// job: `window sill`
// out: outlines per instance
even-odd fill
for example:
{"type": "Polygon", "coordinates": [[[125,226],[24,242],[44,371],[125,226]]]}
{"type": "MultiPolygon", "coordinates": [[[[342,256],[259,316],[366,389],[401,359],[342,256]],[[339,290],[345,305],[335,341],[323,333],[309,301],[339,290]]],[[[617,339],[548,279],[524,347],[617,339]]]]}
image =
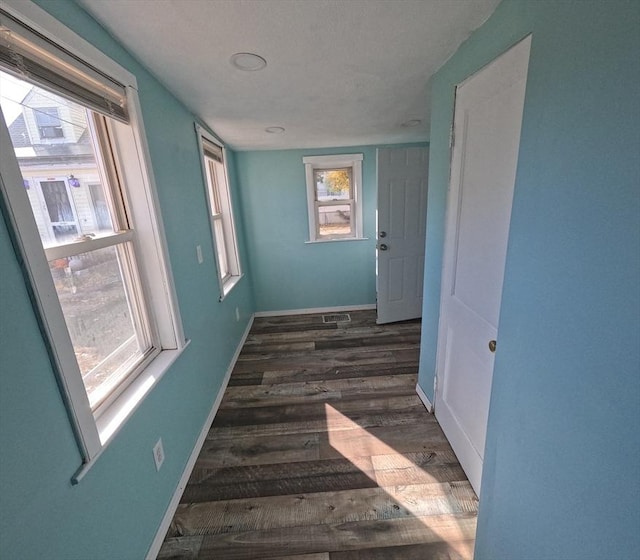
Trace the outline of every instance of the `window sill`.
{"type": "Polygon", "coordinates": [[[191,340],[187,340],[180,348],[173,350],[163,350],[149,365],[122,393],[114,402],[96,421],[96,426],[102,447],[97,454],[81,466],[71,479],[72,484],[78,484],[91,468],[120,430],[145,398],[156,385],[189,344],[191,340]]]}
{"type": "Polygon", "coordinates": [[[222,302],[225,298],[244,276],[243,274],[239,274],[241,275],[231,277],[231,279],[227,280],[223,286],[222,294],[219,299],[219,302],[222,302]]]}
{"type": "Polygon", "coordinates": [[[361,241],[365,241],[369,239],[365,237],[356,237],[354,238],[344,238],[326,239],[312,240],[303,242],[306,244],[316,244],[336,242],[346,242],[361,241]]]}

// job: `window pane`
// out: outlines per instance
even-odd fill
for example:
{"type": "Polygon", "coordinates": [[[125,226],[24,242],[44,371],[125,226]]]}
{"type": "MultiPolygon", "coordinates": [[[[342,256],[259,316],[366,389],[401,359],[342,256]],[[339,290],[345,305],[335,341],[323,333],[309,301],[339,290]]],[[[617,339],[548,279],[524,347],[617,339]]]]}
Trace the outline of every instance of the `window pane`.
{"type": "Polygon", "coordinates": [[[335,236],[348,236],[352,234],[351,225],[351,205],[318,205],[318,232],[320,237],[335,236]]]}
{"type": "Polygon", "coordinates": [[[218,260],[219,272],[222,279],[226,278],[230,274],[229,269],[227,252],[224,234],[224,228],[222,218],[220,217],[214,220],[215,238],[216,247],[218,260]]]}
{"type": "Polygon", "coordinates": [[[60,245],[82,239],[104,236],[114,231],[106,194],[103,187],[89,122],[89,111],[80,105],[0,71],[0,101],[34,216],[44,248],[60,245]]]}
{"type": "Polygon", "coordinates": [[[223,213],[223,209],[220,198],[220,186],[221,182],[224,182],[224,169],[222,163],[216,161],[210,158],[207,158],[209,178],[209,187],[211,206],[211,210],[214,215],[223,213]]]}
{"type": "Polygon", "coordinates": [[[114,246],[68,258],[51,261],[49,265],[88,395],[92,407],[99,403],[129,372],[134,363],[141,359],[146,348],[141,347],[145,343],[137,338],[134,322],[134,316],[128,300],[121,259],[124,255],[125,246],[114,246]]]}
{"type": "Polygon", "coordinates": [[[316,188],[316,200],[321,202],[335,200],[347,200],[352,198],[351,169],[314,170],[314,177],[316,188]]]}

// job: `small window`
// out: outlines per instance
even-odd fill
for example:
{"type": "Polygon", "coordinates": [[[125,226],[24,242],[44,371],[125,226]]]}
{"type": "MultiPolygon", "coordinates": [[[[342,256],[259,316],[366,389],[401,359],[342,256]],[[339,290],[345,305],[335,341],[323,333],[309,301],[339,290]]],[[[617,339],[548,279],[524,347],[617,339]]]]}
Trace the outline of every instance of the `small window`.
{"type": "Polygon", "coordinates": [[[232,205],[224,154],[224,150],[202,127],[196,126],[202,155],[203,173],[207,188],[207,197],[213,241],[215,250],[221,302],[241,277],[241,273],[232,205]]]}
{"type": "Polygon", "coordinates": [[[361,170],[362,154],[350,154],[352,155],[316,156],[302,158],[306,171],[309,224],[309,238],[310,242],[346,239],[359,239],[363,237],[362,226],[362,184],[362,174],[361,170]]]}
{"type": "Polygon", "coordinates": [[[58,115],[58,107],[43,107],[33,109],[35,116],[39,134],[41,139],[62,138],[64,135],[61,122],[58,115]]]}
{"type": "Polygon", "coordinates": [[[0,10],[1,23],[12,29],[0,46],[0,145],[15,148],[0,151],[0,189],[15,242],[25,265],[25,276],[31,287],[43,331],[48,336],[51,355],[78,439],[85,465],[92,462],[185,344],[153,190],[136,95],[134,77],[67,30],[62,30],[66,44],[80,44],[80,49],[118,73],[120,82],[106,76],[31,28],[11,14],[0,10]],[[70,133],[63,144],[41,142],[28,129],[36,125],[41,138],[60,138],[62,115],[70,133]]]}

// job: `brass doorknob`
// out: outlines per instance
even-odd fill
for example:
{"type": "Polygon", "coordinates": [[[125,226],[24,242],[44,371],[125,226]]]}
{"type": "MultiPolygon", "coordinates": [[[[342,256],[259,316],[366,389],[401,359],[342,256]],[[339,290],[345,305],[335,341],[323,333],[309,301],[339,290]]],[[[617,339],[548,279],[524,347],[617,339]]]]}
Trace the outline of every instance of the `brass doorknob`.
{"type": "Polygon", "coordinates": [[[496,340],[490,340],[488,344],[488,345],[490,352],[494,353],[496,350],[496,340]]]}

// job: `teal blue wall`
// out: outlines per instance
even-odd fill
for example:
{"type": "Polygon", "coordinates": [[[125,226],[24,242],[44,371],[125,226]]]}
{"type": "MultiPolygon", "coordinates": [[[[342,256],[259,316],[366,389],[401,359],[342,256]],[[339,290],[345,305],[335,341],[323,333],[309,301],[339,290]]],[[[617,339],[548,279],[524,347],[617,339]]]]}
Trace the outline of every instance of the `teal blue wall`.
{"type": "MultiPolygon", "coordinates": [[[[452,115],[454,86],[530,32],[533,37],[500,321],[499,346],[495,364],[476,547],[477,560],[640,558],[640,259],[640,2],[611,0],[595,2],[585,1],[505,1],[438,73],[433,83],[430,177],[426,272],[434,280],[441,266],[445,198],[448,175],[448,135],[452,115]]],[[[420,385],[431,395],[435,358],[439,294],[438,281],[426,285],[420,385]]]]}
{"type": "Polygon", "coordinates": [[[238,170],[244,204],[249,259],[252,267],[257,311],[264,311],[372,304],[376,302],[375,254],[377,189],[376,180],[376,146],[330,149],[238,152],[237,156],[238,170]],[[363,220],[365,240],[315,243],[305,243],[309,238],[305,174],[302,158],[308,156],[347,153],[363,153],[363,220]]]}
{"type": "MultiPolygon", "coordinates": [[[[185,333],[192,343],[138,409],[79,485],[71,487],[70,480],[81,461],[49,360],[4,221],[0,221],[0,369],[0,557],[9,559],[96,560],[138,560],[146,554],[219,388],[231,358],[254,309],[250,276],[245,276],[223,303],[219,303],[212,243],[192,115],[76,5],[67,1],[43,1],[40,5],[136,75],[175,282],[185,333]],[[160,472],[156,473],[151,450],[159,436],[163,439],[166,459],[160,472]],[[202,265],[197,265],[195,246],[201,244],[205,260],[202,265]],[[236,323],[235,306],[239,306],[242,321],[236,323]]],[[[243,230],[240,226],[240,251],[246,257],[243,230]]],[[[231,175],[234,182],[234,155],[230,153],[231,175]]],[[[232,183],[236,204],[242,204],[232,183]]]]}

